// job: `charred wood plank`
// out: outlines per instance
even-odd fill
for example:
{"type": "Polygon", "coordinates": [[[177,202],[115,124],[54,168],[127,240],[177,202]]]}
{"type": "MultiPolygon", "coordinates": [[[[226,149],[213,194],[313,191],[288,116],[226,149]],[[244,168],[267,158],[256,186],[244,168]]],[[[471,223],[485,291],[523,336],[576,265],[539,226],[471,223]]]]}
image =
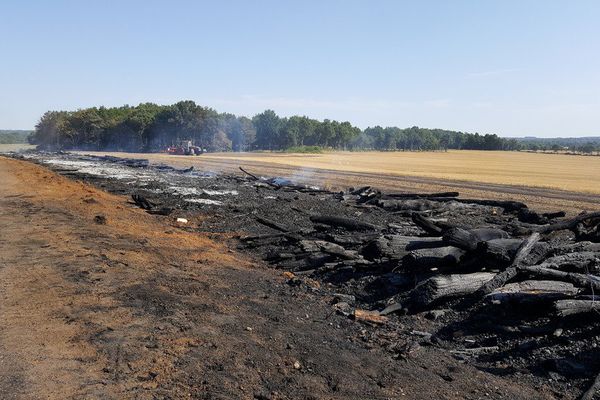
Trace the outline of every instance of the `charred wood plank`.
{"type": "Polygon", "coordinates": [[[562,255],[575,252],[600,252],[600,243],[595,243],[588,241],[581,241],[583,242],[578,242],[551,248],[549,254],[554,256],[558,255],[562,255]]]}
{"type": "Polygon", "coordinates": [[[484,242],[480,242],[476,251],[483,257],[501,262],[511,262],[523,241],[522,239],[492,239],[484,242]]]}
{"type": "Polygon", "coordinates": [[[526,281],[511,283],[497,289],[486,296],[486,299],[503,302],[516,302],[520,303],[533,301],[537,303],[557,300],[571,297],[579,293],[580,290],[570,283],[557,281],[537,280],[526,281]]]}
{"type": "Polygon", "coordinates": [[[339,257],[343,259],[351,260],[359,258],[359,255],[357,251],[347,250],[343,247],[337,244],[321,240],[303,240],[299,242],[304,252],[322,252],[339,257]]]}
{"type": "Polygon", "coordinates": [[[360,195],[367,191],[371,189],[371,186],[364,186],[359,188],[350,190],[350,192],[349,193],[353,195],[360,195]]]}
{"type": "Polygon", "coordinates": [[[582,396],[580,400],[593,400],[596,394],[600,389],[600,374],[598,374],[591,386],[582,396]]]}
{"type": "Polygon", "coordinates": [[[436,201],[432,201],[428,199],[407,199],[403,200],[389,199],[378,199],[375,204],[384,209],[390,211],[423,211],[436,209],[440,208],[440,204],[436,201]]]}
{"type": "Polygon", "coordinates": [[[510,237],[508,233],[500,229],[488,228],[480,228],[467,230],[460,228],[452,228],[444,233],[443,238],[444,242],[450,245],[469,251],[477,249],[479,243],[495,239],[506,239],[510,237]]]}
{"type": "Polygon", "coordinates": [[[386,197],[395,198],[443,198],[458,197],[460,192],[441,192],[439,193],[393,193],[385,194],[386,197]]]}
{"type": "Polygon", "coordinates": [[[443,247],[418,249],[410,251],[403,259],[403,265],[409,268],[422,269],[424,268],[435,269],[443,267],[452,267],[458,264],[465,251],[459,248],[452,246],[445,246],[443,247]]]}
{"type": "Polygon", "coordinates": [[[430,200],[438,202],[448,202],[453,201],[461,203],[469,204],[473,204],[485,206],[503,208],[505,211],[510,212],[517,211],[523,208],[527,208],[527,205],[521,202],[516,201],[496,200],[469,199],[457,198],[451,198],[439,197],[437,198],[430,198],[430,200]]]}
{"type": "Polygon", "coordinates": [[[493,278],[496,274],[484,272],[477,272],[479,273],[446,275],[437,276],[427,279],[409,293],[409,304],[413,307],[421,308],[426,307],[439,300],[468,295],[473,293],[478,290],[481,286],[493,278]]]}
{"type": "Polygon", "coordinates": [[[132,194],[131,197],[135,204],[139,207],[146,210],[150,210],[154,208],[156,204],[151,202],[144,197],[138,194],[132,194]]]}
{"type": "Polygon", "coordinates": [[[290,230],[283,226],[275,222],[260,216],[256,216],[255,219],[258,222],[266,226],[279,231],[281,232],[288,233],[290,232],[290,230]]]}
{"type": "Polygon", "coordinates": [[[239,166],[239,169],[244,173],[252,178],[253,180],[258,181],[260,180],[257,176],[245,170],[243,167],[239,166]]]}
{"type": "Polygon", "coordinates": [[[247,171],[243,168],[240,166],[239,165],[239,169],[244,173],[251,177],[253,180],[262,182],[274,188],[278,189],[282,186],[273,183],[267,180],[262,180],[255,175],[247,171]]]}
{"type": "Polygon", "coordinates": [[[590,271],[597,271],[600,267],[600,252],[576,252],[574,253],[569,253],[548,258],[542,263],[538,265],[541,267],[564,270],[574,270],[586,273],[590,271]]]}
{"type": "Polygon", "coordinates": [[[564,211],[561,211],[557,212],[544,213],[541,215],[549,219],[561,218],[566,216],[566,214],[564,211]]]}
{"type": "Polygon", "coordinates": [[[350,230],[380,230],[381,228],[373,224],[365,222],[350,218],[334,216],[318,215],[310,216],[310,220],[315,223],[325,224],[326,225],[340,227],[350,230]]]}
{"type": "Polygon", "coordinates": [[[578,224],[589,220],[596,219],[600,218],[600,211],[598,212],[584,213],[577,216],[571,219],[553,224],[543,226],[536,229],[536,231],[540,233],[545,234],[555,231],[568,229],[569,230],[574,230],[578,224]]]}
{"type": "Polygon", "coordinates": [[[518,268],[522,262],[539,240],[541,236],[537,233],[534,233],[524,240],[517,251],[510,267],[494,276],[491,280],[487,282],[479,288],[475,294],[476,296],[480,297],[484,296],[501,287],[507,282],[518,274],[518,268]]]}
{"type": "Polygon", "coordinates": [[[590,289],[596,291],[600,290],[600,278],[593,275],[569,272],[560,271],[539,266],[520,266],[519,270],[537,278],[543,278],[568,282],[570,282],[579,287],[590,289]]]}
{"type": "Polygon", "coordinates": [[[412,213],[411,217],[413,222],[427,233],[432,236],[440,236],[443,232],[444,229],[433,221],[420,214],[416,213],[412,213]]]}
{"type": "Polygon", "coordinates": [[[332,234],[326,235],[326,239],[330,241],[340,245],[353,246],[361,245],[379,237],[379,233],[362,234],[355,233],[351,235],[344,235],[332,234]]]}
{"type": "Polygon", "coordinates": [[[567,300],[559,300],[554,303],[554,312],[559,316],[563,317],[571,315],[594,312],[598,312],[600,308],[600,302],[596,300],[587,300],[569,299],[567,300]]]}
{"type": "Polygon", "coordinates": [[[420,237],[396,235],[386,235],[373,240],[363,247],[360,252],[366,258],[372,260],[381,259],[400,260],[407,255],[410,251],[420,249],[427,248],[440,247],[445,246],[439,237],[420,237]]]}

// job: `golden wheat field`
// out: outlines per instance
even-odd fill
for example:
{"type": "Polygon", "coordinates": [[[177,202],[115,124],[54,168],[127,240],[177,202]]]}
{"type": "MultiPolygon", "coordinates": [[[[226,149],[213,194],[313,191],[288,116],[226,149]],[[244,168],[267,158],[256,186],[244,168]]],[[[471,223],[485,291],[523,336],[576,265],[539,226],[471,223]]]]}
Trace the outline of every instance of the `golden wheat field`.
{"type": "Polygon", "coordinates": [[[472,181],[499,184],[544,187],[593,193],[600,193],[600,157],[592,157],[556,154],[541,154],[518,152],[488,151],[449,151],[447,152],[338,152],[308,155],[304,154],[251,153],[239,154],[229,153],[204,155],[202,157],[224,159],[241,159],[289,165],[299,167],[318,168],[344,171],[377,173],[472,181]]]}

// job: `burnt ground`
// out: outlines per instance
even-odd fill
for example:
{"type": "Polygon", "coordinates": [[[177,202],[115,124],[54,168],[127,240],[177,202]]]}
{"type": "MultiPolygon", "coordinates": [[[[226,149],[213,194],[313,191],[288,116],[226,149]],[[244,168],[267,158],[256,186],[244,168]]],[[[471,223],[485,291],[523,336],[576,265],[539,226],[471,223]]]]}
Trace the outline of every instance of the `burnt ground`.
{"type": "MultiPolygon", "coordinates": [[[[275,189],[264,182],[251,181],[241,174],[217,175],[201,171],[174,171],[168,168],[145,168],[143,163],[124,165],[119,161],[56,155],[36,155],[33,159],[82,184],[58,176],[23,161],[2,160],[1,218],[3,229],[0,235],[2,288],[0,388],[7,398],[392,398],[575,398],[587,384],[595,369],[596,327],[559,326],[570,335],[554,336],[557,327],[550,321],[537,321],[527,342],[507,328],[523,321],[494,309],[493,314],[444,305],[436,320],[427,313],[391,317],[384,326],[373,326],[352,320],[332,306],[343,295],[354,296],[357,308],[378,309],[393,292],[393,277],[384,271],[373,278],[356,270],[316,277],[281,274],[293,268],[283,262],[263,263],[280,246],[250,246],[238,238],[279,232],[258,220],[266,219],[291,230],[312,230],[311,214],[350,217],[416,235],[420,232],[403,213],[394,213],[375,207],[354,207],[339,194],[310,190],[275,189]],[[126,199],[136,193],[173,212],[167,216],[146,214],[126,199]],[[497,352],[475,356],[461,351],[473,344],[500,348],[497,352]],[[482,318],[500,329],[481,331],[482,318]],[[570,342],[578,336],[587,341],[574,348],[570,342]],[[188,224],[176,224],[176,217],[187,218],[188,224]]],[[[455,223],[467,217],[474,225],[509,218],[492,210],[465,206],[455,223]]]]}

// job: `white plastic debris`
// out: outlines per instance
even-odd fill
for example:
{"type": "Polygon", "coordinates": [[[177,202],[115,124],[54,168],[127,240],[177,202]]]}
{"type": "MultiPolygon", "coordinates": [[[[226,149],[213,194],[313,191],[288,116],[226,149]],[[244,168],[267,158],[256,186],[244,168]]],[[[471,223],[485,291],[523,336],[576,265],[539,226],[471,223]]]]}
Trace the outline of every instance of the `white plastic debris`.
{"type": "Polygon", "coordinates": [[[186,224],[188,223],[188,220],[184,218],[177,218],[176,222],[186,224]]]}

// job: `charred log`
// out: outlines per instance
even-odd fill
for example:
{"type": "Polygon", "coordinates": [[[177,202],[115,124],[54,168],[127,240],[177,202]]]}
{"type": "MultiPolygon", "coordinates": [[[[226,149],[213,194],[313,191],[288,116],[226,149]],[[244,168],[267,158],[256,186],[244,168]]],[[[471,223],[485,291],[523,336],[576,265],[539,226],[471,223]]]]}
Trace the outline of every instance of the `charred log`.
{"type": "Polygon", "coordinates": [[[467,230],[460,228],[452,228],[444,233],[443,238],[444,242],[450,245],[469,251],[477,249],[479,243],[495,239],[505,239],[509,238],[509,234],[503,230],[490,228],[483,228],[467,230]]]}
{"type": "Polygon", "coordinates": [[[418,308],[426,307],[439,300],[461,296],[472,294],[476,291],[484,284],[489,281],[494,277],[494,273],[480,272],[479,273],[446,275],[432,277],[423,282],[412,291],[409,296],[409,302],[410,306],[418,308]]]}
{"type": "Polygon", "coordinates": [[[419,249],[428,248],[440,247],[444,246],[443,242],[438,238],[406,236],[396,235],[386,235],[378,238],[368,243],[361,251],[362,255],[371,260],[381,259],[400,260],[407,255],[410,251],[419,249]]]}
{"type": "Polygon", "coordinates": [[[443,246],[445,247],[427,248],[410,251],[403,259],[403,266],[416,269],[436,269],[446,267],[453,267],[459,264],[461,258],[465,253],[465,251],[453,246],[443,246]]]}
{"type": "Polygon", "coordinates": [[[350,230],[380,230],[380,227],[376,226],[376,225],[354,219],[344,217],[332,216],[317,215],[315,216],[310,217],[311,222],[323,224],[331,226],[340,227],[350,230]]]}

